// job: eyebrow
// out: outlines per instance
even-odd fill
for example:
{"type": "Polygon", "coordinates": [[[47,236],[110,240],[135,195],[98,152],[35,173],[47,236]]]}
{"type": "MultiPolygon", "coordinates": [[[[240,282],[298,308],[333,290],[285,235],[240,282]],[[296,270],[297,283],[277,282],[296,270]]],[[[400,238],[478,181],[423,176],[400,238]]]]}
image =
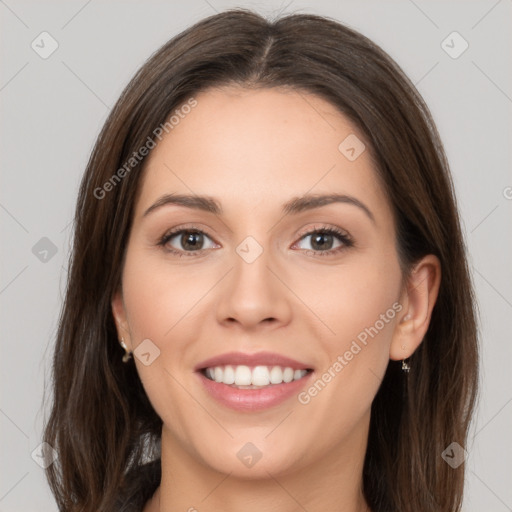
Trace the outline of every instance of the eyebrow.
{"type": "MultiPolygon", "coordinates": [[[[375,217],[369,208],[362,202],[358,199],[352,196],[343,194],[331,194],[321,195],[306,194],[306,195],[293,198],[284,204],[282,208],[283,213],[287,215],[291,215],[335,203],[340,203],[349,204],[357,207],[363,211],[374,224],[375,222],[375,217]]],[[[192,209],[196,209],[217,215],[222,215],[223,210],[219,202],[209,196],[190,195],[180,194],[166,194],[162,196],[144,212],[143,217],[158,209],[167,205],[177,205],[192,209]]]]}

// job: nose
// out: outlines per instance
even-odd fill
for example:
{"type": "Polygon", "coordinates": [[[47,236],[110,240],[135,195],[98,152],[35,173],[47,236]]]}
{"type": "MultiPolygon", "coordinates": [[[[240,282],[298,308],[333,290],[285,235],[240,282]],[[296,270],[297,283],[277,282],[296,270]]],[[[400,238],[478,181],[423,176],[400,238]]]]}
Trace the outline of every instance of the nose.
{"type": "Polygon", "coordinates": [[[293,295],[286,284],[287,279],[280,265],[270,257],[266,249],[252,261],[244,256],[243,248],[238,248],[242,250],[234,255],[232,269],[223,281],[220,295],[217,305],[217,320],[225,325],[236,324],[245,329],[254,329],[265,325],[274,328],[285,325],[290,322],[292,309],[290,300],[293,295]]]}

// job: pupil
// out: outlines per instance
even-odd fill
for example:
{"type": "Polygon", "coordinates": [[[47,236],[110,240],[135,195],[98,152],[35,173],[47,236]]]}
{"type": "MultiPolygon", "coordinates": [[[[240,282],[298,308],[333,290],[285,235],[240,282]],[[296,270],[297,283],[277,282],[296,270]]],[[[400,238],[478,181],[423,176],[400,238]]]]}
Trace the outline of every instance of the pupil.
{"type": "Polygon", "coordinates": [[[313,246],[314,250],[327,249],[331,248],[332,242],[332,235],[326,234],[316,234],[318,235],[313,236],[313,246]],[[331,242],[330,245],[327,241],[327,244],[323,243],[322,244],[322,239],[325,242],[326,237],[331,242]],[[328,246],[330,247],[326,247],[326,245],[328,246]]]}
{"type": "Polygon", "coordinates": [[[182,235],[182,246],[186,249],[197,249],[197,247],[201,245],[201,239],[197,240],[197,237],[203,236],[199,233],[195,232],[190,232],[182,235]]]}

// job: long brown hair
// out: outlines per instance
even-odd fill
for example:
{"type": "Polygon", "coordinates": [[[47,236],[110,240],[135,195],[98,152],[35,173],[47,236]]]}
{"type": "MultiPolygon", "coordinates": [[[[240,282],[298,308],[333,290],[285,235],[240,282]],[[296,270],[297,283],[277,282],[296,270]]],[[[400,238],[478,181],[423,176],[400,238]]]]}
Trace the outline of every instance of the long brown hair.
{"type": "Polygon", "coordinates": [[[434,253],[441,261],[442,279],[438,297],[424,341],[410,359],[411,373],[402,373],[397,362],[390,361],[384,380],[373,402],[363,476],[364,495],[373,511],[430,512],[454,512],[461,509],[465,464],[454,469],[443,460],[442,453],[453,441],[465,446],[477,390],[478,355],[475,301],[448,163],[430,112],[410,80],[386,53],[363,35],[329,18],[298,13],[270,21],[246,9],[234,9],[204,19],[166,43],[142,67],[123,92],[102,129],[81,182],[74,223],[74,238],[65,297],[60,319],[53,362],[53,406],[43,438],[58,451],[58,459],[46,472],[60,511],[114,511],[122,490],[146,489],[141,504],[159,484],[159,472],[143,473],[143,463],[152,460],[157,468],[162,422],[149,403],[133,363],[123,364],[111,308],[111,298],[120,285],[122,266],[144,162],[144,157],[114,181],[114,174],[149,140],[155,140],[155,129],[194,95],[210,87],[235,84],[250,88],[283,87],[317,95],[337,107],[365,136],[394,214],[397,236],[396,245],[404,277],[420,257],[434,253]]]}

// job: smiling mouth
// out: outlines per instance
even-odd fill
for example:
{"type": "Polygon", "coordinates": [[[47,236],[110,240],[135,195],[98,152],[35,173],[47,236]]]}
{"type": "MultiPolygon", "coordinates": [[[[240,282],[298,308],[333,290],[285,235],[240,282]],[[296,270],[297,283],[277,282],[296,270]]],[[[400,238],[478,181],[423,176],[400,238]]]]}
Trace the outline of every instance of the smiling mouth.
{"type": "Polygon", "coordinates": [[[212,367],[204,368],[199,371],[208,379],[215,382],[224,384],[231,387],[241,389],[261,389],[300,380],[313,371],[312,369],[294,369],[290,367],[278,366],[256,366],[252,367],[245,365],[224,365],[212,367]]]}

